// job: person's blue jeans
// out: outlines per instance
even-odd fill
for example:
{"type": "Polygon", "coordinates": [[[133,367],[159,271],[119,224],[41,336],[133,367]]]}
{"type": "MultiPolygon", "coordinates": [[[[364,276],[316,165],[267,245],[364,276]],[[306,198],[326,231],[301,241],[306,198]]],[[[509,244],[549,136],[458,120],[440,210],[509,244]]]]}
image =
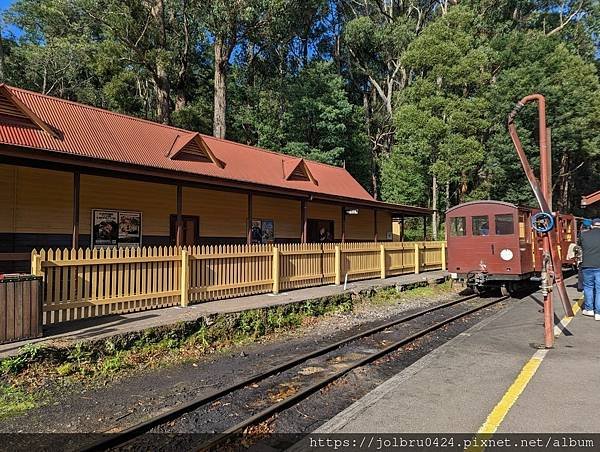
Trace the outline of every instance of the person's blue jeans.
{"type": "Polygon", "coordinates": [[[584,304],[583,309],[596,311],[594,312],[600,315],[600,268],[588,267],[584,267],[582,270],[583,278],[584,300],[584,304]]]}

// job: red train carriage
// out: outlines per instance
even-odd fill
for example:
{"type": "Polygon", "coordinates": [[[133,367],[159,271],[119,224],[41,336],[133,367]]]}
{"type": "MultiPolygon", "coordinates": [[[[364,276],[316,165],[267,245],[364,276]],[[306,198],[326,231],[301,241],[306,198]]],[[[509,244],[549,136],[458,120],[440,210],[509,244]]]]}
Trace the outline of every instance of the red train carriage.
{"type": "MultiPolygon", "coordinates": [[[[488,286],[500,287],[504,293],[509,293],[523,281],[535,280],[540,275],[542,259],[542,237],[532,229],[531,217],[540,210],[523,207],[519,207],[511,203],[496,201],[475,201],[455,206],[447,211],[446,226],[448,245],[448,268],[453,278],[463,280],[476,291],[488,286]]],[[[573,265],[574,261],[565,259],[569,246],[576,241],[576,219],[571,215],[558,214],[556,221],[556,225],[563,265],[573,265]]]]}

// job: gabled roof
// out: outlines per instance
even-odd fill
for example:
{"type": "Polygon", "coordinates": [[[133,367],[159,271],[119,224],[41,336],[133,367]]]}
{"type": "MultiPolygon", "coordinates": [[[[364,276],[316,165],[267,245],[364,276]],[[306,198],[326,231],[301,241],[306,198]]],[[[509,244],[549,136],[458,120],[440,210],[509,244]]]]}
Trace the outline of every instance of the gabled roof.
{"type": "Polygon", "coordinates": [[[0,84],[0,120],[10,122],[14,122],[22,126],[27,125],[41,129],[55,138],[59,139],[59,135],[47,124],[41,119],[15,95],[11,91],[5,84],[0,84]]]}
{"type": "Polygon", "coordinates": [[[177,135],[173,144],[167,155],[170,159],[195,161],[212,163],[216,165],[220,168],[224,168],[225,163],[219,160],[205,143],[200,135],[197,132],[181,133],[177,135]]]}
{"type": "MultiPolygon", "coordinates": [[[[37,127],[32,127],[6,120],[0,114],[0,144],[12,145],[27,157],[41,151],[55,155],[62,160],[69,159],[78,162],[94,160],[103,165],[116,163],[120,167],[138,167],[146,171],[160,169],[159,173],[170,172],[173,178],[185,178],[215,184],[215,179],[231,181],[237,185],[270,189],[304,196],[308,193],[324,199],[343,198],[379,205],[383,208],[393,208],[393,205],[376,201],[345,169],[270,151],[137,118],[1,84],[0,91],[20,109],[37,127]],[[293,168],[290,175],[300,168],[314,183],[294,177],[282,177],[282,169],[293,168]]],[[[396,206],[420,214],[429,213],[429,209],[405,206],[396,206]]]]}
{"type": "Polygon", "coordinates": [[[284,171],[284,175],[285,179],[289,181],[293,180],[298,181],[307,181],[311,182],[316,185],[318,185],[318,181],[313,176],[304,159],[299,158],[295,160],[289,159],[283,162],[284,171]]]}

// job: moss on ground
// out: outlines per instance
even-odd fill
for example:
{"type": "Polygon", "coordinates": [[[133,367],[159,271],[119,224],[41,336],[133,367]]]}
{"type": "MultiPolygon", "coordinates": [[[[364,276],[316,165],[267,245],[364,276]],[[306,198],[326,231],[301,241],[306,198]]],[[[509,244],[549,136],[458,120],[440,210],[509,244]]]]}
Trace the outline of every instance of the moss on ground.
{"type": "Polygon", "coordinates": [[[24,347],[18,355],[0,361],[0,418],[21,413],[38,405],[41,399],[34,397],[36,389],[49,385],[62,386],[78,381],[91,384],[103,382],[126,374],[130,371],[158,367],[195,360],[206,354],[225,351],[234,346],[246,344],[274,333],[294,329],[319,317],[340,313],[351,312],[357,304],[373,304],[374,306],[399,303],[404,299],[436,296],[448,291],[450,287],[447,283],[436,286],[421,287],[400,293],[394,288],[365,293],[361,298],[347,293],[299,303],[245,311],[240,313],[224,314],[128,334],[97,341],[80,342],[68,347],[51,347],[32,345],[24,347]]]}
{"type": "Polygon", "coordinates": [[[3,384],[0,384],[0,419],[2,419],[19,414],[34,408],[38,405],[39,400],[39,396],[36,396],[34,392],[21,388],[3,384]]]}

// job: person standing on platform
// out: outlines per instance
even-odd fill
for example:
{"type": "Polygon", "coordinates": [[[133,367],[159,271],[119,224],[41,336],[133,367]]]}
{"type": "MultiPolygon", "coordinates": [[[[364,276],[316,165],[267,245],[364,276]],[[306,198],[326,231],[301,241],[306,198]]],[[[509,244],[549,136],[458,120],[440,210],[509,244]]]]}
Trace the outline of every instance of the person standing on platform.
{"type": "Polygon", "coordinates": [[[600,320],[600,218],[594,218],[592,221],[592,228],[587,231],[583,231],[580,235],[579,240],[583,255],[581,265],[583,278],[584,304],[582,314],[586,316],[594,316],[596,320],[600,320]]]}

